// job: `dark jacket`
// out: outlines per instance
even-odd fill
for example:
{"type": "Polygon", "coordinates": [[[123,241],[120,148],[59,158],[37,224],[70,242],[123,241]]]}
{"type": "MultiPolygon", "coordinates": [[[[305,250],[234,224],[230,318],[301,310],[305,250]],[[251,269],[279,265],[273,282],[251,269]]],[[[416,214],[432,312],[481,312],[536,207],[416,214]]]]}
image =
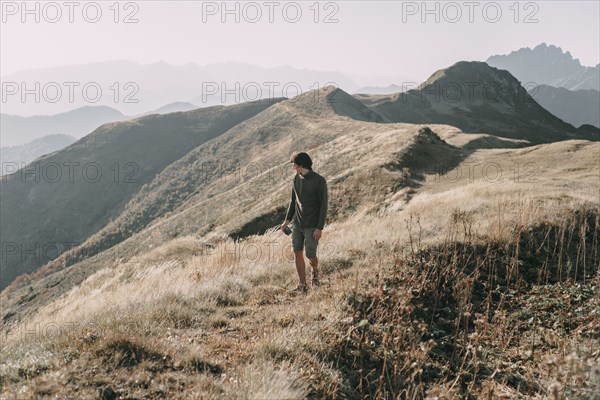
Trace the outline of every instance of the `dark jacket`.
{"type": "Polygon", "coordinates": [[[306,176],[296,174],[294,178],[290,203],[286,215],[286,220],[293,220],[294,223],[302,228],[317,228],[323,230],[326,219],[328,201],[327,184],[325,178],[310,169],[306,176]]]}

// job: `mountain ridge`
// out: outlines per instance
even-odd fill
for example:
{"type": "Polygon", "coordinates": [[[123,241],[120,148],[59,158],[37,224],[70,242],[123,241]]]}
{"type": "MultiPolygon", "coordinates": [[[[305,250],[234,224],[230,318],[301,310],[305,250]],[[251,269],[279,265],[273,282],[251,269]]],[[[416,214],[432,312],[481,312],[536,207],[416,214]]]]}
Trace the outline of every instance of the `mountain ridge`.
{"type": "Polygon", "coordinates": [[[544,84],[553,86],[564,87],[571,90],[586,89],[600,90],[600,64],[594,67],[583,67],[578,59],[574,59],[569,51],[563,52],[560,47],[543,43],[532,49],[528,47],[513,51],[507,55],[493,55],[485,61],[492,66],[510,71],[518,79],[524,83],[531,83],[537,85],[544,84]]]}
{"type": "Polygon", "coordinates": [[[61,113],[53,115],[40,115],[25,117],[17,115],[7,114],[1,114],[0,121],[0,134],[3,147],[10,146],[16,146],[24,144],[30,141],[49,134],[63,134],[72,136],[78,139],[84,136],[102,124],[109,122],[122,120],[128,118],[116,109],[106,106],[84,106],[61,113]]]}
{"type": "Polygon", "coordinates": [[[356,97],[389,121],[412,123],[436,123],[453,125],[467,132],[484,132],[515,139],[525,139],[533,143],[538,143],[579,138],[593,140],[600,140],[600,131],[582,132],[548,112],[533,99],[510,72],[493,67],[483,62],[471,61],[460,61],[447,68],[436,71],[416,89],[390,95],[356,95],[356,97]]]}

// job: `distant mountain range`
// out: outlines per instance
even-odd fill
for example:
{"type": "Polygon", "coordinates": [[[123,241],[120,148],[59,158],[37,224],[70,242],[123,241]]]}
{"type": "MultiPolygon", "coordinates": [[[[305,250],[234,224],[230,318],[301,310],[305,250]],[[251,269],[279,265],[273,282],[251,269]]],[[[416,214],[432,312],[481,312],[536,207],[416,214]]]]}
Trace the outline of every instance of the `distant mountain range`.
{"type": "MultiPolygon", "coordinates": [[[[162,62],[146,65],[142,65],[126,61],[115,61],[74,66],[25,71],[3,77],[3,81],[72,81],[83,82],[87,80],[110,86],[110,82],[135,82],[140,90],[135,95],[137,103],[123,103],[124,97],[117,103],[107,95],[105,99],[114,107],[84,104],[80,101],[67,104],[22,103],[13,96],[4,104],[0,130],[2,147],[20,145],[49,134],[65,134],[80,138],[102,124],[154,113],[162,114],[221,104],[231,104],[257,98],[282,97],[293,97],[300,91],[308,91],[317,85],[333,82],[347,91],[355,94],[390,95],[404,91],[400,85],[358,87],[351,79],[340,73],[298,69],[290,67],[263,68],[239,63],[223,63],[200,66],[193,64],[174,66],[162,62]],[[47,111],[66,108],[71,110],[54,115],[24,117],[5,113],[29,115],[37,109],[47,111]],[[290,83],[283,94],[281,85],[271,88],[261,84],[266,82],[290,83]],[[234,92],[227,94],[232,87],[234,92]]],[[[555,91],[550,95],[547,88],[534,91],[526,82],[575,90],[598,90],[600,67],[584,67],[568,52],[564,52],[558,47],[543,43],[533,48],[523,48],[509,54],[489,57],[486,63],[497,68],[507,70],[525,85],[540,104],[568,123],[577,127],[583,124],[597,126],[596,94],[588,92],[573,94],[563,91],[555,91]]],[[[115,94],[107,88],[106,93],[115,94]]]]}
{"type": "Polygon", "coordinates": [[[68,112],[55,115],[26,117],[4,114],[0,114],[0,142],[3,147],[20,146],[48,135],[57,134],[64,134],[78,139],[90,133],[104,123],[120,121],[151,114],[165,114],[173,112],[187,111],[200,108],[193,104],[185,102],[174,102],[163,106],[155,110],[135,116],[126,116],[116,109],[105,106],[86,106],[72,110],[68,112]]]}
{"type": "Polygon", "coordinates": [[[594,67],[583,67],[579,60],[573,58],[569,51],[565,52],[559,47],[543,43],[533,48],[522,48],[507,55],[497,55],[489,57],[486,61],[491,66],[509,71],[528,89],[527,83],[538,85],[548,85],[556,87],[563,87],[570,90],[587,90],[591,89],[600,91],[600,63],[594,67]]]}
{"type": "Polygon", "coordinates": [[[80,138],[88,134],[101,125],[108,122],[113,122],[127,119],[127,117],[117,110],[106,106],[85,106],[71,111],[49,116],[36,116],[26,117],[4,114],[0,114],[0,124],[1,146],[4,147],[21,145],[50,134],[62,134],[80,138]]]}
{"type": "Polygon", "coordinates": [[[355,94],[389,94],[396,93],[404,91],[404,88],[396,84],[392,84],[386,87],[363,87],[358,89],[353,92],[355,94]]]}
{"type": "Polygon", "coordinates": [[[147,112],[142,115],[159,114],[165,114],[175,112],[180,112],[193,110],[199,108],[199,107],[191,103],[187,102],[174,102],[165,105],[153,111],[147,112]]]}
{"type": "Polygon", "coordinates": [[[42,137],[25,144],[19,146],[5,147],[0,147],[0,161],[2,168],[0,175],[3,175],[8,172],[14,172],[15,168],[20,168],[41,156],[48,154],[61,149],[71,144],[77,140],[75,137],[61,134],[55,134],[42,137]]]}
{"type": "Polygon", "coordinates": [[[127,115],[137,115],[160,107],[167,103],[187,101],[200,106],[225,105],[284,96],[288,97],[330,84],[352,91],[359,87],[352,79],[342,73],[295,68],[287,65],[270,68],[266,68],[248,64],[231,62],[200,65],[190,63],[182,66],[171,65],[164,62],[141,64],[123,60],[52,68],[28,70],[0,77],[2,81],[14,84],[18,92],[21,84],[32,90],[39,84],[41,94],[45,84],[57,82],[63,95],[56,101],[49,101],[42,96],[38,103],[32,94],[23,102],[19,93],[9,96],[3,106],[3,113],[28,116],[33,115],[51,115],[88,105],[102,105],[116,108],[127,115]],[[69,94],[69,88],[62,82],[76,82],[71,100],[69,94]]]}

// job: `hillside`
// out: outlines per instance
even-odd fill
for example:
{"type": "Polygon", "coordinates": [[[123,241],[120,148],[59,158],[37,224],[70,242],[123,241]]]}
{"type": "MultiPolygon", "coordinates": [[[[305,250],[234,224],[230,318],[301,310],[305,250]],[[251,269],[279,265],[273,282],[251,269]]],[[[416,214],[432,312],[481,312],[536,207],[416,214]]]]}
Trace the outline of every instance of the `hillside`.
{"type": "MultiPolygon", "coordinates": [[[[41,276],[69,266],[60,279],[51,278],[53,288],[45,295],[52,296],[73,286],[104,265],[107,260],[129,259],[168,240],[185,235],[207,236],[208,241],[224,235],[241,236],[263,232],[278,222],[289,199],[290,172],[288,158],[294,148],[313,148],[319,163],[315,167],[316,171],[326,172],[337,183],[332,187],[331,218],[343,218],[363,206],[373,207],[373,213],[382,205],[377,203],[384,195],[413,179],[408,171],[412,166],[419,175],[423,166],[410,155],[403,155],[406,150],[417,147],[418,152],[435,154],[436,165],[426,165],[430,169],[454,165],[469,152],[447,144],[428,131],[419,132],[420,127],[415,125],[372,123],[359,119],[378,119],[364,105],[358,110],[362,104],[343,91],[330,87],[281,102],[248,119],[216,138],[199,146],[166,168],[136,194],[115,219],[83,243],[48,264],[33,276],[41,276]],[[379,165],[389,165],[384,175],[374,168],[379,165]],[[338,154],[332,153],[331,148],[344,148],[349,148],[338,154]],[[426,149],[428,141],[433,141],[432,149],[426,149]],[[349,170],[344,166],[348,163],[355,165],[349,170]],[[361,186],[363,181],[372,183],[366,187],[361,186]],[[375,151],[381,155],[371,160],[375,151]]],[[[454,140],[461,137],[452,127],[441,127],[451,132],[454,140]]],[[[34,302],[45,301],[41,295],[34,302]]]]}
{"type": "Polygon", "coordinates": [[[600,232],[600,166],[597,161],[600,143],[577,139],[534,145],[524,140],[498,137],[484,132],[468,133],[449,125],[392,123],[340,89],[328,87],[265,108],[173,161],[134,194],[113,221],[74,249],[1,293],[2,337],[0,378],[5,396],[42,397],[219,398],[236,399],[259,398],[393,398],[402,391],[411,397],[561,397],[591,398],[600,386],[594,375],[597,358],[600,298],[597,288],[600,232]],[[307,149],[315,161],[314,169],[328,179],[330,209],[319,252],[323,286],[304,297],[290,297],[284,292],[297,280],[288,236],[266,230],[282,221],[292,177],[288,156],[296,149],[307,149]]]}
{"type": "MultiPolygon", "coordinates": [[[[11,362],[0,365],[4,394],[93,397],[113,393],[124,397],[183,398],[206,396],[217,398],[390,398],[404,390],[414,397],[537,397],[556,396],[591,398],[600,387],[595,375],[598,321],[594,314],[600,305],[597,287],[600,169],[596,159],[600,143],[570,141],[512,149],[464,149],[447,144],[439,136],[461,137],[455,128],[431,125],[432,129],[406,124],[380,124],[335,117],[322,132],[345,132],[312,149],[320,171],[329,179],[333,201],[350,188],[361,188],[352,200],[338,207],[325,229],[320,256],[325,285],[301,298],[287,297],[283,291],[296,281],[294,267],[287,254],[289,238],[279,233],[245,237],[240,241],[208,241],[201,228],[207,215],[195,212],[199,205],[189,201],[173,215],[146,229],[146,241],[129,247],[137,256],[117,260],[105,254],[96,257],[97,271],[62,293],[26,312],[27,308],[74,277],[64,273],[87,268],[85,261],[13,293],[3,292],[4,331],[20,319],[22,331],[5,331],[2,358],[11,362]],[[34,325],[68,327],[68,335],[54,336],[19,334],[34,325]],[[190,229],[171,239],[162,232],[173,232],[179,213],[190,229]]],[[[245,209],[245,199],[232,191],[206,206],[245,209]]],[[[223,232],[252,219],[252,211],[219,220],[223,232]]],[[[259,215],[278,193],[267,179],[270,196],[251,202],[259,215]]],[[[275,106],[294,114],[298,111],[284,101],[275,106]]],[[[284,179],[281,198],[273,203],[285,203],[288,179],[284,179]]],[[[260,124],[245,127],[255,133],[260,124]]],[[[248,180],[256,184],[261,174],[248,180]]]]}
{"type": "Polygon", "coordinates": [[[540,85],[533,88],[529,91],[530,95],[543,107],[559,118],[577,127],[584,125],[591,125],[600,128],[600,91],[594,90],[580,90],[572,91],[564,88],[545,85],[540,85]]]}
{"type": "MultiPolygon", "coordinates": [[[[61,264],[65,259],[69,265],[83,256],[88,257],[109,248],[154,222],[158,218],[164,218],[186,202],[202,203],[197,212],[213,215],[204,220],[204,230],[210,230],[217,217],[223,219],[224,215],[214,212],[231,203],[221,201],[222,196],[245,196],[248,203],[256,200],[250,197],[260,192],[244,193],[239,185],[251,180],[251,175],[258,174],[272,180],[273,189],[265,187],[265,191],[281,193],[282,186],[288,183],[282,165],[294,148],[303,147],[311,148],[330,141],[349,129],[353,130],[357,121],[346,116],[352,116],[357,120],[381,120],[381,117],[371,111],[361,103],[344,92],[330,87],[327,91],[316,91],[278,104],[237,125],[219,137],[200,145],[166,168],[132,198],[118,217],[80,247],[67,254],[56,263],[61,264]],[[337,119],[343,124],[340,128],[334,123],[337,119]],[[323,128],[333,123],[328,131],[323,128]]],[[[191,219],[178,217],[176,224],[184,226],[171,231],[162,230],[162,235],[178,235],[200,227],[196,225],[189,226],[191,219]]],[[[273,208],[265,210],[265,215],[274,212],[273,208]]],[[[243,201],[237,197],[236,201],[239,205],[243,201]]],[[[389,129],[382,125],[379,130],[389,129]]]]}
{"type": "Polygon", "coordinates": [[[356,95],[356,98],[390,121],[421,124],[428,123],[448,124],[457,127],[466,132],[483,132],[513,139],[525,139],[532,143],[543,143],[571,139],[600,140],[600,130],[589,132],[581,132],[571,125],[557,118],[538,104],[509,72],[491,67],[481,62],[458,62],[452,66],[436,72],[425,82],[416,89],[390,95],[356,95]]]}
{"type": "Polygon", "coordinates": [[[63,150],[41,157],[19,172],[5,176],[0,185],[2,196],[0,211],[2,222],[1,230],[3,241],[12,245],[5,253],[1,265],[0,288],[6,287],[17,275],[30,272],[85,240],[119,215],[123,208],[144,184],[148,183],[167,166],[185,155],[198,145],[216,137],[242,121],[262,111],[281,99],[274,99],[247,103],[230,107],[218,106],[186,112],[141,117],[133,120],[103,125],[90,134],[63,150]],[[27,256],[24,249],[35,248],[37,253],[27,256]]]}

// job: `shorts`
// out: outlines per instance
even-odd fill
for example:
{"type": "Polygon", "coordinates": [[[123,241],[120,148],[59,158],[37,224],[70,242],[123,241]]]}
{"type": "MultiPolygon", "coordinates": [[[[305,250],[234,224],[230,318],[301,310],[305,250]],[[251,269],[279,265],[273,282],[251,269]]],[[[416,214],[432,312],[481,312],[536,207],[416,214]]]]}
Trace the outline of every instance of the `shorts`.
{"type": "Polygon", "coordinates": [[[307,258],[312,259],[316,259],[317,253],[318,241],[314,239],[313,235],[316,228],[302,228],[295,224],[294,223],[292,230],[292,248],[294,252],[302,251],[306,245],[306,253],[307,258]]]}

